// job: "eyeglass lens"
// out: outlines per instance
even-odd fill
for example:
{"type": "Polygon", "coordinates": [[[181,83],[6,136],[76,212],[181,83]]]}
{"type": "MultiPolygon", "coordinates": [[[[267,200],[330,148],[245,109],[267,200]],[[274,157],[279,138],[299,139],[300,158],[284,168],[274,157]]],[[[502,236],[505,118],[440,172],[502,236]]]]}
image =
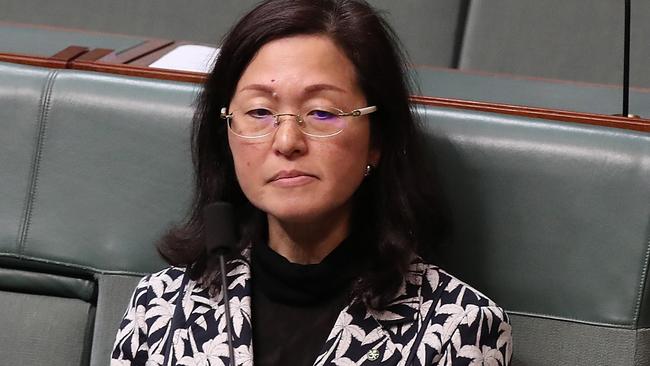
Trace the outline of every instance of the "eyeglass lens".
{"type": "Polygon", "coordinates": [[[230,127],[236,134],[248,137],[252,137],[263,136],[272,132],[274,128],[287,119],[296,122],[299,128],[305,133],[309,135],[320,136],[327,136],[340,132],[345,126],[345,121],[341,111],[330,108],[313,108],[299,115],[288,113],[278,113],[265,109],[256,109],[245,112],[233,112],[230,121],[230,127]]]}

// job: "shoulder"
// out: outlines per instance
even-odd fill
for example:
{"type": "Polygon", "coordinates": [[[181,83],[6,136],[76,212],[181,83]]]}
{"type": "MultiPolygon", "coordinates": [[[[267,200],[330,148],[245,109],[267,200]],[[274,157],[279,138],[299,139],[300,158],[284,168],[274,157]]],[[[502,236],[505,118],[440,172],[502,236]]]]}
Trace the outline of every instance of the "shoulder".
{"type": "MultiPolygon", "coordinates": [[[[494,325],[510,336],[510,321],[505,310],[480,291],[437,266],[421,262],[418,266],[419,271],[422,275],[422,280],[420,292],[422,304],[426,304],[422,310],[430,311],[431,324],[437,323],[445,328],[447,334],[451,334],[456,329],[466,326],[473,326],[477,320],[481,321],[486,320],[490,328],[494,325]]],[[[480,328],[473,331],[481,332],[480,328]]]]}
{"type": "Polygon", "coordinates": [[[430,337],[433,333],[438,341],[442,351],[439,356],[452,359],[459,357],[474,360],[475,353],[481,355],[491,349],[490,357],[494,357],[497,365],[509,365],[512,352],[512,331],[509,319],[505,310],[481,292],[444,270],[432,264],[420,263],[419,268],[422,278],[421,297],[425,322],[430,337]]]}
{"type": "Polygon", "coordinates": [[[424,298],[423,301],[430,300],[437,300],[441,305],[448,304],[455,304],[462,307],[473,306],[490,306],[499,307],[496,303],[480,291],[441,268],[434,264],[426,263],[421,260],[416,260],[411,265],[411,274],[421,278],[419,285],[422,285],[421,294],[424,298]]]}
{"type": "Polygon", "coordinates": [[[163,298],[167,300],[175,296],[180,289],[185,269],[178,267],[167,267],[167,268],[145,276],[141,278],[134,290],[133,297],[133,302],[143,305],[147,304],[156,298],[163,298]]]}

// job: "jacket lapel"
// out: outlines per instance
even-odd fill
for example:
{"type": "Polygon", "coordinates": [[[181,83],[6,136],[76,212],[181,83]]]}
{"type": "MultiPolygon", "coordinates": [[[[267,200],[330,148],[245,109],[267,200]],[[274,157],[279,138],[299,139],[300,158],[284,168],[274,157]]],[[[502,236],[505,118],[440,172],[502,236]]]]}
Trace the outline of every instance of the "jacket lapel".
{"type": "MultiPolygon", "coordinates": [[[[388,366],[401,364],[407,360],[419,327],[422,280],[424,266],[419,262],[412,265],[398,294],[385,309],[380,311],[369,309],[358,303],[353,303],[341,311],[314,365],[318,366],[343,365],[375,365],[388,366]]],[[[216,297],[210,296],[208,290],[197,285],[192,280],[182,304],[186,312],[187,326],[189,330],[189,344],[203,343],[203,352],[208,360],[212,357],[228,358],[227,338],[225,334],[225,320],[223,298],[219,293],[216,297]],[[221,331],[216,338],[210,339],[208,329],[215,326],[221,331]]],[[[229,262],[228,277],[231,313],[234,335],[233,343],[237,365],[253,365],[251,314],[251,295],[252,291],[251,274],[248,252],[244,251],[243,257],[229,262]]]]}
{"type": "Polygon", "coordinates": [[[340,314],[320,354],[315,362],[315,366],[344,365],[379,365],[383,366],[396,365],[407,359],[419,327],[419,315],[421,303],[421,291],[424,268],[421,263],[414,263],[395,299],[384,309],[380,311],[368,309],[360,303],[355,303],[345,308],[340,314]]]}
{"type": "MultiPolygon", "coordinates": [[[[253,365],[252,340],[251,297],[252,290],[250,265],[245,252],[243,257],[228,262],[227,276],[229,301],[233,331],[233,347],[235,351],[236,365],[253,365]]],[[[189,291],[190,299],[187,305],[192,309],[188,319],[189,328],[194,341],[202,343],[207,360],[218,357],[228,359],[229,355],[226,331],[224,299],[220,291],[216,297],[210,295],[208,290],[197,286],[189,291]],[[207,332],[215,327],[219,330],[218,335],[214,338],[214,332],[207,332]]],[[[208,364],[221,364],[218,362],[211,362],[208,364]]]]}

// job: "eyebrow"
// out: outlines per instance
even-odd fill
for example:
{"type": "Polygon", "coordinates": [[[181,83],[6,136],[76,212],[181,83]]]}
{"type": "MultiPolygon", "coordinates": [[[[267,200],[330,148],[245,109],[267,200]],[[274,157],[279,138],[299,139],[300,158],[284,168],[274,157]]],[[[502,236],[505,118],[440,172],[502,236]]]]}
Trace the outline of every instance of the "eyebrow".
{"type": "MultiPolygon", "coordinates": [[[[321,83],[307,86],[304,90],[304,93],[308,95],[317,93],[323,91],[334,91],[343,93],[347,92],[345,90],[332,84],[321,83]]],[[[263,84],[249,84],[240,89],[239,88],[239,92],[246,91],[255,91],[262,92],[266,94],[272,94],[276,91],[271,86],[263,84]]]]}

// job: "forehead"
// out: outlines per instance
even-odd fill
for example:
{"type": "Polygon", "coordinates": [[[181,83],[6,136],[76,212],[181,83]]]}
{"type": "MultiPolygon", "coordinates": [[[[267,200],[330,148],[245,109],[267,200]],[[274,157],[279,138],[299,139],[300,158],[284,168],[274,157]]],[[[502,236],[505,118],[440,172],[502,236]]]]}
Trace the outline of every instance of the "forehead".
{"type": "Polygon", "coordinates": [[[257,53],[244,71],[236,87],[236,93],[248,93],[253,92],[260,93],[265,91],[269,94],[289,92],[288,93],[321,91],[330,92],[337,89],[344,93],[361,93],[357,84],[355,67],[340,47],[335,44],[330,38],[322,35],[299,35],[272,41],[264,45],[257,53]],[[322,87],[327,85],[333,88],[322,87]]]}

